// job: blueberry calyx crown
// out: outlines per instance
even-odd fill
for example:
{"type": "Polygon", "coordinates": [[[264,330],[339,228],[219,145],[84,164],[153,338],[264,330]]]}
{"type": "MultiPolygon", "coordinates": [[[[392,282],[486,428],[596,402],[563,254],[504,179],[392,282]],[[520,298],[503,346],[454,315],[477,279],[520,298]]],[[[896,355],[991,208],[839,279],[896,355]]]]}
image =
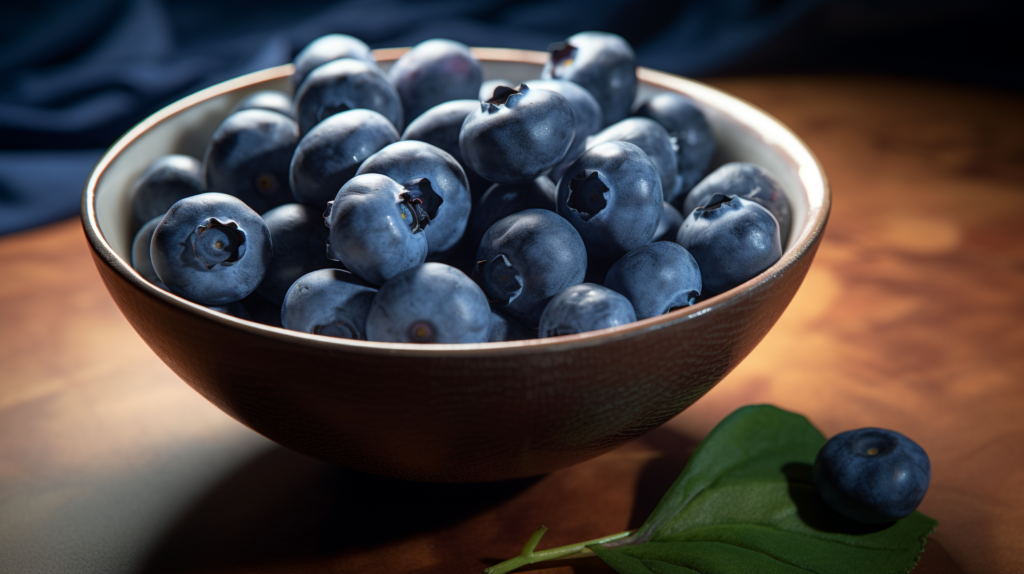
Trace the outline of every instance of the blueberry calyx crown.
{"type": "Polygon", "coordinates": [[[521,98],[512,98],[515,96],[528,93],[530,91],[528,84],[522,83],[518,87],[514,88],[506,86],[497,86],[494,91],[492,97],[483,102],[485,111],[497,111],[502,104],[507,108],[514,108],[516,104],[521,98]]]}
{"type": "Polygon", "coordinates": [[[341,112],[349,111],[351,108],[345,103],[338,103],[337,105],[324,107],[317,115],[317,119],[318,123],[326,118],[341,112]]]}
{"type": "Polygon", "coordinates": [[[579,215],[584,222],[588,221],[606,207],[607,203],[606,197],[609,187],[600,179],[597,171],[582,170],[568,182],[570,191],[567,200],[567,206],[579,215]]]}
{"type": "Polygon", "coordinates": [[[347,321],[343,318],[336,318],[334,322],[327,324],[320,324],[313,326],[310,332],[313,334],[351,339],[357,339],[364,340],[365,338],[355,327],[351,322],[347,321]]]}
{"type": "MultiPolygon", "coordinates": [[[[700,294],[700,293],[692,289],[681,298],[685,301],[681,304],[670,304],[666,310],[661,314],[664,314],[684,308],[689,306],[693,306],[700,294]]],[[[676,303],[677,301],[672,302],[676,303]]]]}
{"type": "Polygon", "coordinates": [[[443,198],[433,190],[429,180],[425,178],[418,178],[408,181],[402,186],[407,190],[399,194],[399,198],[405,209],[400,210],[402,218],[406,219],[406,211],[411,216],[407,223],[414,234],[422,231],[436,215],[443,202],[443,198]]]}
{"type": "Polygon", "coordinates": [[[727,195],[719,193],[715,193],[711,198],[706,205],[698,208],[701,210],[701,214],[719,209],[724,205],[729,207],[733,207],[732,201],[737,196],[733,195],[727,195]]]}
{"type": "Polygon", "coordinates": [[[194,257],[198,260],[209,270],[219,264],[227,266],[231,265],[239,260],[244,256],[246,248],[246,234],[233,220],[221,221],[212,217],[207,219],[197,227],[192,244],[194,257]]]}
{"type": "Polygon", "coordinates": [[[332,200],[327,202],[327,206],[323,214],[324,224],[327,228],[331,228],[330,218],[333,209],[334,201],[332,200]]]}
{"type": "Polygon", "coordinates": [[[850,446],[854,454],[867,457],[883,456],[895,450],[897,446],[896,442],[892,437],[881,432],[866,432],[852,442],[850,446]]]}
{"type": "Polygon", "coordinates": [[[560,325],[547,330],[546,337],[554,337],[558,336],[567,335],[579,334],[579,330],[573,327],[569,326],[560,325]]]}
{"type": "Polygon", "coordinates": [[[278,180],[272,173],[263,173],[257,176],[256,175],[254,182],[256,190],[263,195],[268,196],[272,195],[278,188],[278,180]]]}
{"type": "Polygon", "coordinates": [[[559,42],[549,45],[548,49],[551,54],[551,77],[557,79],[564,75],[567,70],[573,63],[576,56],[577,48],[567,42],[559,42]]]}
{"type": "Polygon", "coordinates": [[[499,254],[489,262],[486,260],[478,261],[474,273],[474,277],[487,295],[489,303],[507,306],[522,293],[523,285],[521,278],[505,255],[499,254]]]}
{"type": "Polygon", "coordinates": [[[422,343],[431,343],[436,341],[436,331],[432,324],[426,321],[420,320],[412,323],[408,329],[407,336],[411,342],[422,343]]]}

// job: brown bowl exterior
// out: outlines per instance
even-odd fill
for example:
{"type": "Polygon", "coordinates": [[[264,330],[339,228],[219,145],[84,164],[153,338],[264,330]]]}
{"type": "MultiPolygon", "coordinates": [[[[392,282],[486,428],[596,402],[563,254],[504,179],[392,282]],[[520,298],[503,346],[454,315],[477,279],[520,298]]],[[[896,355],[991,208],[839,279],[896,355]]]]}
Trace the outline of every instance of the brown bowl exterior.
{"type": "MultiPolygon", "coordinates": [[[[105,238],[97,211],[97,192],[106,169],[147,130],[199,102],[227,92],[248,92],[287,78],[291,66],[283,66],[220,84],[167,108],[136,127],[110,149],[91,177],[83,198],[83,223],[99,273],[120,310],[154,352],[193,388],[232,417],[279,444],[314,457],[360,471],[405,479],[447,482],[495,481],[540,474],[588,460],[656,427],[688,407],[730,372],[763,338],[793,298],[810,265],[824,229],[830,202],[827,180],[811,155],[822,189],[782,259],[765,273],[736,289],[689,308],[614,329],[553,339],[495,344],[414,346],[340,340],[298,333],[241,320],[206,309],[154,287],[141,278],[105,238]]],[[[543,62],[544,53],[477,49],[481,61],[543,62]]],[[[640,69],[641,80],[670,90],[683,79],[640,69]]],[[[378,60],[394,59],[400,51],[378,51],[378,60]]]]}

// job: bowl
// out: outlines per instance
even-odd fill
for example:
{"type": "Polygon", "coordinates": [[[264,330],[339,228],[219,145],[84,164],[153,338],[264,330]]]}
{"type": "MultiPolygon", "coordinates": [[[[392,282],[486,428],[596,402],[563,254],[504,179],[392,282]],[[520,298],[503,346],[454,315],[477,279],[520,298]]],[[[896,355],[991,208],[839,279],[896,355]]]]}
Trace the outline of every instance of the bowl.
{"type": "MultiPolygon", "coordinates": [[[[358,471],[403,479],[444,482],[493,481],[538,475],[595,457],[655,428],[687,408],[727,375],[763,338],[793,298],[819,246],[830,208],[830,188],[821,166],[806,145],[779,121],[748,103],[704,84],[640,67],[638,101],[664,91],[681,92],[702,104],[719,145],[715,165],[740,159],[762,165],[777,177],[793,206],[792,234],[781,259],[765,272],[733,290],[671,313],[615,328],[552,339],[464,345],[418,345],[352,341],[305,334],[234,318],[182,299],[145,281],[129,264],[133,227],[129,194],[133,183],[153,159],[168,153],[182,153],[201,158],[211,134],[236,103],[258,89],[290,90],[291,64],[245,75],[195,93],[150,116],[121,137],[103,156],[89,178],[82,200],[82,220],[97,268],[113,300],[146,343],[185,382],[234,419],[287,448],[358,471]]],[[[522,81],[539,77],[547,52],[476,48],[486,77],[522,81]]],[[[377,50],[377,60],[386,69],[405,49],[377,50]]]]}

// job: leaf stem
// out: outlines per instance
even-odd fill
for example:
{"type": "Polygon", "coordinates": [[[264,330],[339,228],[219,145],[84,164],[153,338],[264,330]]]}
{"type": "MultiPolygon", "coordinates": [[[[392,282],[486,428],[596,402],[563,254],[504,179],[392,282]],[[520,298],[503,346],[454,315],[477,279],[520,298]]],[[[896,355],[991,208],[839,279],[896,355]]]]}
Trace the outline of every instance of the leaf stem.
{"type": "Polygon", "coordinates": [[[586,546],[605,543],[628,536],[630,531],[622,532],[596,539],[550,549],[538,552],[533,552],[540,540],[547,530],[546,526],[540,526],[531,536],[523,547],[521,553],[517,556],[484,570],[484,574],[506,574],[523,566],[539,562],[564,558],[580,554],[584,556],[593,554],[586,546]]]}

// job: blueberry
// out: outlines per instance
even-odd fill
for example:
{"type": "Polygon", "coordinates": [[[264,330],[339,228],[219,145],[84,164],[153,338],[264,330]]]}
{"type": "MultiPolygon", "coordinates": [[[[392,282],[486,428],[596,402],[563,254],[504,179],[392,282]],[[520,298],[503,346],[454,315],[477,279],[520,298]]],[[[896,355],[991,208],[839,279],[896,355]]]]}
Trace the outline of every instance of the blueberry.
{"type": "Polygon", "coordinates": [[[321,209],[333,199],[342,186],[355,175],[362,162],[388,145],[399,140],[399,135],[393,124],[380,114],[372,110],[356,109],[334,114],[316,125],[300,140],[290,164],[290,183],[295,199],[300,202],[321,209]]]}
{"type": "Polygon", "coordinates": [[[660,219],[652,241],[674,241],[680,227],[684,220],[683,216],[675,207],[664,201],[662,214],[660,219]]]}
{"type": "Polygon", "coordinates": [[[659,222],[663,204],[660,177],[654,165],[640,148],[628,142],[614,141],[601,144],[589,149],[572,164],[558,184],[557,211],[570,222],[580,234],[592,259],[612,260],[651,241],[659,222]]]}
{"type": "Polygon", "coordinates": [[[326,253],[329,231],[325,224],[321,209],[315,209],[304,205],[292,203],[277,207],[265,213],[262,217],[270,232],[273,246],[273,256],[263,280],[256,291],[270,301],[280,305],[289,287],[302,276],[313,271],[330,267],[338,267],[339,264],[328,259],[326,253]]]}
{"type": "Polygon", "coordinates": [[[400,131],[403,125],[402,104],[397,92],[380,69],[371,63],[351,58],[343,58],[326,63],[314,69],[304,80],[295,97],[295,106],[300,132],[305,135],[318,123],[334,114],[348,110],[361,108],[375,111],[383,115],[400,131]]]}
{"type": "Polygon", "coordinates": [[[423,263],[427,254],[427,240],[423,231],[430,224],[430,216],[436,208],[437,197],[423,180],[417,180],[404,186],[385,176],[378,174],[363,174],[355,177],[343,186],[325,214],[330,233],[328,252],[332,258],[340,261],[350,270],[364,280],[379,286],[400,272],[423,263]]]}
{"type": "Polygon", "coordinates": [[[578,233],[567,221],[554,212],[541,209],[528,209],[501,219],[489,228],[484,235],[477,252],[477,263],[473,277],[482,287],[493,307],[531,327],[538,324],[541,314],[551,298],[568,287],[583,282],[588,264],[586,249],[578,233]]]}
{"type": "Polygon", "coordinates": [[[504,79],[490,79],[492,80],[487,80],[482,83],[476,101],[482,101],[487,100],[493,97],[495,91],[498,87],[515,88],[518,84],[518,82],[514,82],[504,79]]]}
{"type": "Polygon", "coordinates": [[[269,229],[257,213],[235,197],[220,193],[205,193],[181,200],[173,205],[155,229],[151,244],[152,262],[158,276],[171,292],[197,303],[205,305],[225,305],[242,299],[254,291],[261,281],[272,258],[272,245],[269,229]]]}
{"type": "Polygon", "coordinates": [[[482,343],[488,340],[491,314],[486,297],[479,287],[462,272],[447,265],[431,262],[408,269],[398,274],[380,288],[373,302],[366,322],[368,338],[373,341],[419,343],[482,343]]]}
{"type": "MultiPolygon", "coordinates": [[[[573,111],[575,122],[575,133],[573,141],[565,157],[569,157],[573,159],[583,152],[587,144],[587,138],[601,131],[603,123],[603,117],[600,105],[591,93],[581,86],[573,82],[565,80],[537,80],[529,82],[530,88],[553,91],[565,97],[573,111]]],[[[553,181],[557,182],[558,177],[552,177],[553,181]]]]}
{"type": "Polygon", "coordinates": [[[164,214],[175,202],[187,197],[205,192],[201,163],[194,158],[184,155],[173,154],[160,157],[151,163],[135,183],[131,193],[132,210],[137,222],[142,223],[164,214]]]}
{"type": "Polygon", "coordinates": [[[238,112],[227,117],[216,130],[206,150],[203,163],[203,171],[207,189],[214,192],[224,193],[237,197],[258,213],[262,213],[274,207],[294,201],[289,184],[289,166],[299,139],[295,122],[282,114],[266,110],[251,109],[238,112]]]}
{"type": "Polygon", "coordinates": [[[789,201],[778,182],[764,169],[756,165],[743,162],[732,162],[723,165],[715,170],[701,181],[685,197],[682,202],[682,213],[688,214],[694,209],[708,202],[715,194],[734,195],[756,202],[772,213],[779,225],[781,242],[784,246],[788,240],[792,217],[789,201]]]}
{"type": "Polygon", "coordinates": [[[377,290],[347,271],[332,269],[321,269],[304,275],[294,282],[285,295],[281,311],[282,326],[287,329],[308,333],[341,338],[366,340],[366,319],[377,290]]]}
{"type": "Polygon", "coordinates": [[[465,171],[474,203],[492,184],[467,166],[459,147],[459,136],[466,117],[471,113],[480,108],[480,101],[464,99],[446,102],[433,107],[424,112],[408,125],[401,139],[420,141],[433,145],[452,155],[460,164],[465,171]]]}
{"type": "Polygon", "coordinates": [[[252,320],[250,315],[242,303],[238,302],[234,302],[223,305],[207,306],[212,310],[246,320],[252,320]]]}
{"type": "Polygon", "coordinates": [[[150,247],[153,234],[157,226],[163,218],[163,214],[145,223],[137,233],[133,241],[131,262],[133,269],[139,273],[142,277],[151,283],[161,288],[167,289],[157,275],[152,263],[150,255],[150,247]]]}
{"type": "Polygon", "coordinates": [[[277,90],[260,90],[248,96],[239,102],[232,108],[231,113],[249,109],[260,109],[279,112],[294,120],[293,105],[293,101],[289,95],[277,90]]]}
{"type": "Polygon", "coordinates": [[[629,252],[610,267],[604,282],[605,286],[625,296],[631,303],[638,319],[659,316],[675,309],[691,305],[701,292],[701,273],[693,256],[684,248],[674,242],[661,241],[648,244],[629,252]]]}
{"type": "Polygon", "coordinates": [[[647,118],[627,118],[606,128],[588,140],[585,146],[589,148],[610,141],[625,141],[636,145],[645,152],[656,168],[660,177],[663,193],[668,202],[668,193],[676,187],[678,177],[676,169],[676,156],[674,144],[667,131],[658,123],[647,118]]]}
{"type": "Polygon", "coordinates": [[[637,321],[636,316],[629,300],[621,294],[600,285],[589,283],[582,283],[565,289],[553,298],[544,310],[540,320],[539,336],[543,338],[574,334],[614,327],[637,321]]]}
{"type": "Polygon", "coordinates": [[[375,173],[384,175],[402,184],[422,178],[429,181],[430,189],[440,197],[441,203],[430,216],[430,224],[424,231],[428,246],[428,255],[435,256],[443,253],[455,246],[463,236],[467,225],[471,208],[471,197],[466,176],[460,164],[451,155],[436,147],[422,141],[400,141],[387,146],[366,160],[360,167],[357,174],[375,173]]]}
{"type": "Polygon", "coordinates": [[[850,519],[869,524],[887,523],[909,515],[918,507],[928,489],[931,473],[930,461],[926,453],[918,444],[898,432],[877,428],[862,428],[833,436],[818,453],[814,466],[814,481],[820,496],[835,510],[850,519]]]}
{"type": "Polygon", "coordinates": [[[524,83],[516,89],[499,88],[494,97],[480,104],[479,108],[466,117],[460,136],[460,148],[464,159],[471,168],[485,178],[496,183],[516,183],[532,180],[554,166],[568,151],[575,135],[575,120],[571,106],[566,98],[550,90],[534,90],[524,83]]]}
{"type": "Polygon", "coordinates": [[[369,47],[362,41],[354,37],[343,34],[330,34],[319,37],[311,42],[297,54],[294,60],[295,71],[291,81],[297,92],[306,77],[316,68],[328,62],[345,58],[354,58],[376,66],[375,57],[369,47]]]}
{"type": "Polygon", "coordinates": [[[399,58],[388,71],[388,76],[398,93],[407,119],[413,119],[434,106],[452,100],[477,98],[482,82],[482,72],[480,64],[465,44],[449,40],[433,39],[419,43],[399,58]]]}
{"type": "Polygon", "coordinates": [[[498,342],[533,339],[537,338],[536,334],[536,330],[527,328],[518,322],[492,310],[491,315],[490,331],[488,337],[488,342],[498,342]]]}
{"type": "Polygon", "coordinates": [[[707,172],[716,148],[716,144],[709,123],[700,108],[692,99],[674,92],[666,92],[655,96],[644,104],[636,111],[635,115],[652,119],[662,125],[675,140],[677,162],[676,166],[679,178],[676,188],[670,193],[666,193],[666,201],[672,202],[680,199],[696,185],[707,172]]]}
{"type": "Polygon", "coordinates": [[[767,269],[781,257],[781,248],[777,223],[771,213],[755,202],[738,197],[715,194],[706,206],[695,208],[685,220],[678,232],[676,241],[691,253],[699,265],[703,287],[714,293],[722,293],[747,281],[767,269]]]}
{"type": "Polygon", "coordinates": [[[544,209],[555,212],[556,187],[547,177],[542,176],[528,182],[515,184],[495,184],[482,196],[470,215],[469,230],[468,234],[474,246],[478,245],[485,232],[498,220],[527,209],[544,209]]]}
{"type": "Polygon", "coordinates": [[[602,107],[603,125],[607,126],[623,119],[628,115],[637,91],[636,58],[631,46],[621,36],[603,32],[580,32],[550,47],[551,55],[542,72],[542,79],[561,79],[571,81],[587,89],[602,107]]]}

